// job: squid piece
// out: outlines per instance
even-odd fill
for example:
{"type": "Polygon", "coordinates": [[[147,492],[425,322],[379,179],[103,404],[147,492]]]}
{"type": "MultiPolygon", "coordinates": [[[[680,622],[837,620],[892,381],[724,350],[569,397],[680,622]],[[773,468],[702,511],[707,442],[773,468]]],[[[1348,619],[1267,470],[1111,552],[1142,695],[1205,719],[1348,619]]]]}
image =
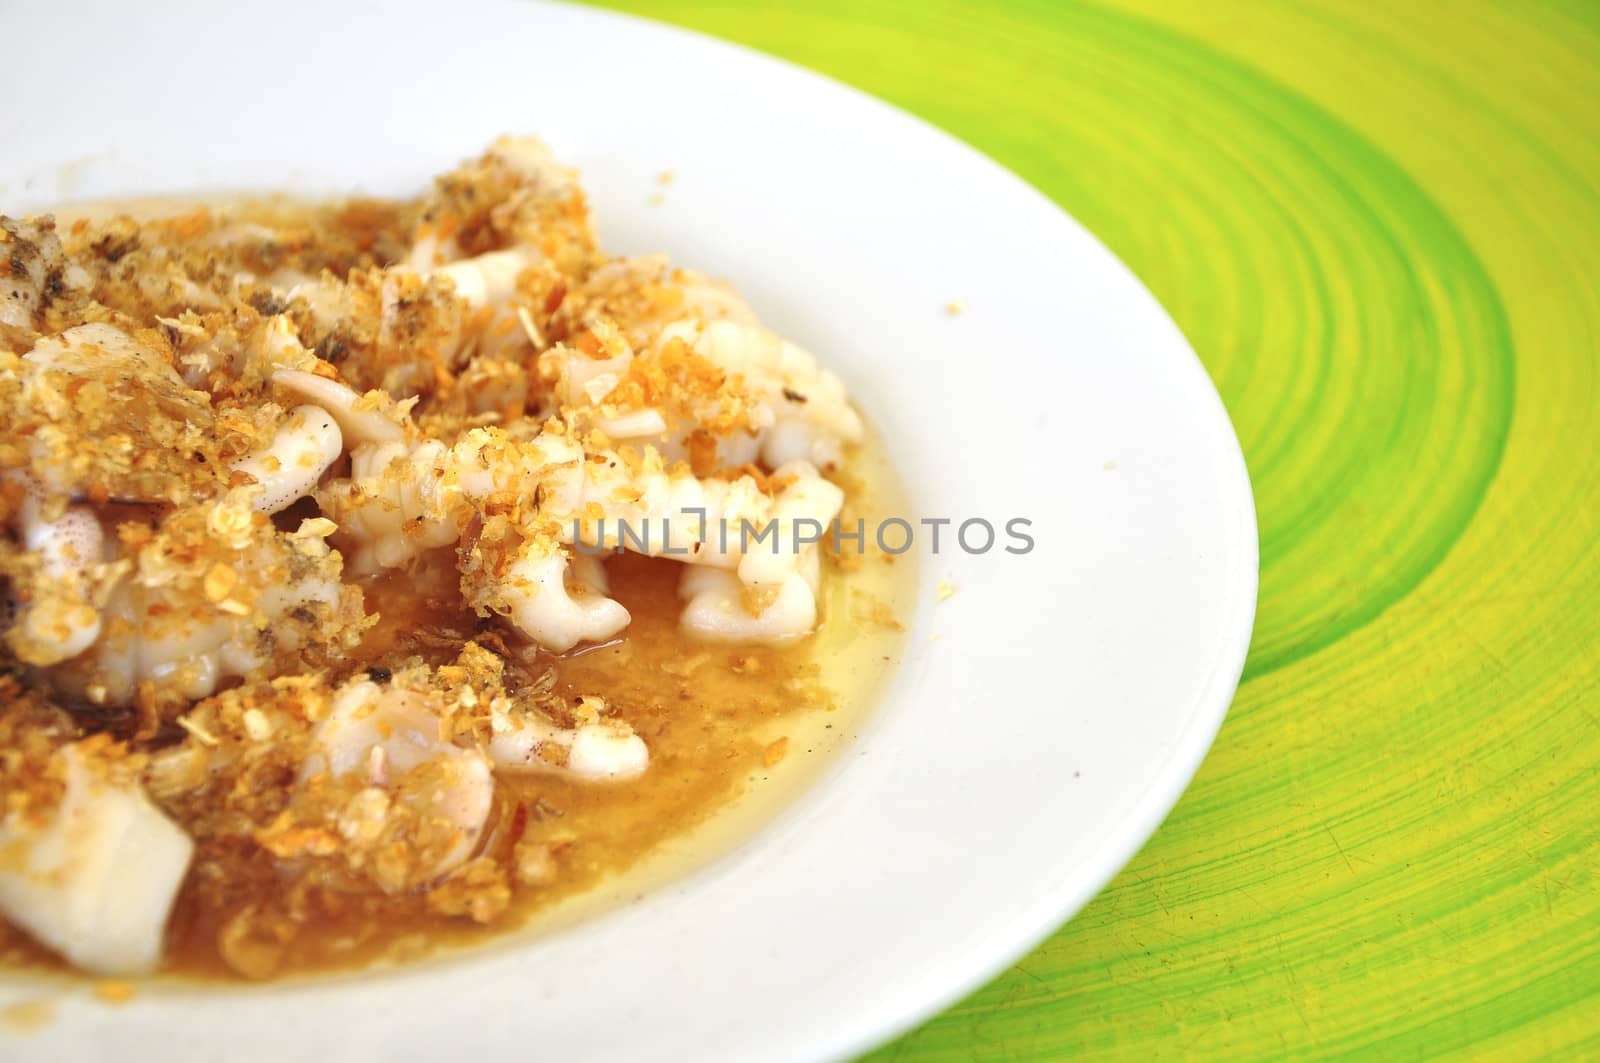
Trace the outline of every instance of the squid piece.
{"type": "Polygon", "coordinates": [[[515,246],[454,261],[418,275],[426,281],[449,280],[453,294],[462,304],[461,327],[440,350],[445,362],[453,367],[459,366],[470,358],[482,357],[495,358],[512,353],[527,345],[528,341],[517,303],[519,277],[527,270],[544,262],[543,255],[530,246],[515,246]]]}
{"type": "Polygon", "coordinates": [[[840,461],[845,446],[861,440],[864,428],[838,376],[820,367],[812,355],[744,317],[684,318],[647,333],[653,337],[639,356],[618,331],[603,322],[589,326],[602,347],[596,354],[561,345],[548,353],[546,363],[557,381],[557,397],[567,406],[589,412],[589,424],[620,444],[653,445],[672,461],[695,457],[694,438],[706,435],[703,425],[718,422],[731,406],[743,425],[715,433],[714,465],[725,467],[760,462],[772,468],[800,459],[825,468],[840,461]],[[678,345],[728,377],[728,393],[703,397],[688,413],[616,402],[614,395],[637,361],[658,365],[678,345]]]}
{"type": "Polygon", "coordinates": [[[738,374],[762,404],[761,460],[773,468],[800,459],[823,467],[838,463],[845,445],[862,439],[864,425],[850,404],[841,378],[820,366],[812,354],[761,327],[732,321],[716,321],[708,323],[679,322],[664,329],[658,342],[684,341],[690,349],[731,374],[738,374]]]}
{"type": "Polygon", "coordinates": [[[39,341],[16,365],[21,401],[12,407],[10,428],[24,445],[31,476],[49,494],[70,497],[79,495],[92,474],[112,498],[180,504],[191,496],[195,450],[203,448],[215,425],[209,395],[192,389],[162,355],[115,326],[97,322],[77,326],[39,341]],[[187,477],[191,486],[177,486],[187,477]]]}
{"type": "MultiPolygon", "coordinates": [[[[723,402],[733,396],[701,396],[691,409],[668,409],[655,405],[639,405],[635,396],[619,402],[615,393],[641,368],[645,379],[664,375],[660,366],[642,363],[625,335],[607,318],[586,321],[587,348],[562,344],[547,350],[539,360],[540,373],[554,381],[555,399],[578,418],[576,422],[603,433],[613,444],[653,448],[669,461],[689,460],[688,438],[702,435],[701,422],[717,420],[723,402]]],[[[760,447],[755,432],[763,425],[751,424],[752,431],[725,433],[715,439],[715,465],[726,467],[754,462],[760,447]]],[[[637,388],[622,388],[625,396],[637,388]]]]}
{"type": "Polygon", "coordinates": [[[337,422],[344,444],[353,447],[361,444],[395,442],[404,438],[404,426],[395,403],[385,395],[377,392],[361,395],[342,383],[300,370],[284,369],[273,373],[272,380],[274,384],[323,410],[337,422]]]}
{"type": "Polygon", "coordinates": [[[488,746],[488,753],[497,768],[512,772],[564,772],[586,781],[626,781],[642,776],[648,767],[649,755],[646,745],[624,721],[597,719],[568,728],[559,727],[547,719],[531,713],[518,714],[500,713],[491,719],[494,734],[488,746]]]}
{"type": "Polygon", "coordinates": [[[76,745],[68,745],[55,754],[65,762],[65,793],[59,805],[43,824],[16,813],[0,823],[0,912],[79,968],[105,976],[150,973],[161,959],[165,924],[192,854],[192,841],[156,808],[136,785],[115,782],[76,745]]]}
{"type": "Polygon", "coordinates": [[[425,200],[412,248],[404,263],[388,271],[392,278],[410,277],[431,283],[448,280],[448,288],[464,307],[453,335],[440,336],[434,345],[446,365],[457,369],[473,355],[497,358],[527,346],[519,309],[519,281],[528,270],[538,269],[550,277],[581,274],[596,250],[575,172],[558,164],[546,147],[535,138],[501,137],[480,157],[439,180],[432,195],[425,200]]]}
{"type": "Polygon", "coordinates": [[[815,592],[819,578],[817,543],[842,508],[844,497],[842,489],[823,478],[815,467],[804,461],[794,461],[779,467],[774,478],[789,481],[774,500],[769,519],[769,528],[775,541],[770,550],[752,542],[739,561],[738,574],[743,585],[757,592],[786,585],[799,573],[815,592]]]}
{"type": "Polygon", "coordinates": [[[459,490],[446,477],[452,466],[450,450],[436,440],[426,440],[413,446],[398,442],[360,445],[351,452],[351,476],[324,486],[316,495],[319,506],[339,527],[337,541],[346,556],[350,575],[362,576],[406,564],[428,550],[456,543],[471,515],[463,505],[459,490]]]}
{"type": "Polygon", "coordinates": [[[101,635],[86,650],[51,673],[58,687],[101,706],[130,705],[144,681],[157,681],[165,694],[191,699],[209,696],[225,678],[245,675],[272,662],[275,654],[293,654],[321,640],[323,623],[360,614],[359,590],[340,583],[340,560],[321,540],[332,525],[310,521],[288,536],[276,531],[264,515],[248,506],[249,488],[235,496],[173,515],[153,539],[125,560],[129,573],[112,590],[103,611],[101,635]]]}
{"type": "Polygon", "coordinates": [[[665,327],[676,322],[710,322],[724,320],[754,326],[759,324],[757,314],[731,285],[692,270],[673,267],[665,254],[614,258],[593,270],[570,296],[568,315],[577,314],[586,322],[598,319],[613,320],[635,351],[653,347],[665,327]]]}
{"type": "MultiPolygon", "coordinates": [[[[778,643],[807,635],[817,626],[818,542],[843,505],[843,492],[808,462],[793,461],[777,468],[772,479],[785,485],[773,496],[760,493],[752,479],[701,481],[690,476],[648,471],[630,477],[626,485],[604,482],[622,466],[590,461],[577,464],[586,481],[575,497],[554,495],[576,515],[594,506],[621,522],[610,537],[595,523],[593,535],[582,536],[587,547],[607,544],[693,563],[684,584],[687,603],[681,619],[686,630],[712,640],[778,643]],[[652,526],[660,530],[653,542],[648,536],[652,526]],[[624,535],[622,527],[634,528],[633,536],[624,535]],[[637,502],[602,501],[635,498],[637,502]]],[[[555,473],[557,481],[575,467],[570,465],[555,473]]]]}
{"type": "Polygon", "coordinates": [[[232,320],[208,327],[198,315],[186,314],[179,317],[157,318],[178,351],[177,367],[187,385],[197,389],[208,390],[220,384],[228,386],[241,385],[251,390],[278,370],[311,371],[319,359],[303,345],[292,321],[285,316],[277,315],[254,321],[232,320]]]}
{"type": "Polygon", "coordinates": [[[322,476],[343,453],[343,438],[338,422],[320,406],[305,405],[293,409],[265,448],[233,463],[232,470],[249,474],[260,486],[261,490],[255,497],[254,508],[268,514],[277,513],[310,494],[322,476]]]}
{"type": "MultiPolygon", "coordinates": [[[[524,271],[542,262],[541,253],[525,245],[485,253],[419,272],[405,265],[353,274],[346,282],[330,276],[301,279],[279,290],[282,298],[304,309],[302,323],[310,340],[339,349],[340,372],[351,384],[378,389],[384,398],[405,398],[433,394],[456,373],[467,373],[481,359],[519,361],[527,342],[519,316],[518,282],[524,271]]],[[[319,386],[306,379],[315,359],[307,352],[305,359],[278,358],[279,364],[298,374],[293,385],[305,399],[322,404],[348,429],[339,406],[349,402],[333,397],[327,386],[343,387],[325,379],[319,386]]],[[[377,442],[395,437],[377,424],[377,442]]],[[[280,376],[276,382],[289,386],[290,377],[280,376]]]]}
{"type": "MultiPolygon", "coordinates": [[[[431,439],[409,449],[402,444],[358,448],[352,457],[352,478],[331,484],[317,495],[319,502],[340,527],[340,539],[358,572],[403,565],[426,550],[455,542],[490,503],[537,500],[537,517],[556,525],[559,545],[579,544],[586,553],[618,548],[690,563],[738,570],[738,578],[758,601],[779,592],[814,543],[842,505],[843,494],[807,462],[782,465],[774,478],[785,485],[775,496],[763,493],[753,478],[701,480],[682,470],[669,470],[653,451],[633,463],[612,450],[588,450],[568,436],[551,432],[525,443],[494,429],[474,429],[451,448],[431,439]]],[[[580,641],[608,638],[628,622],[625,609],[601,595],[575,594],[567,589],[565,556],[537,536],[539,543],[499,557],[506,563],[487,566],[494,574],[477,576],[469,596],[477,606],[505,612],[522,631],[552,650],[565,650],[580,641]]]]}
{"type": "Polygon", "coordinates": [[[505,310],[516,292],[516,279],[522,271],[540,260],[539,254],[531,248],[518,247],[481,254],[472,258],[458,260],[432,270],[431,275],[447,277],[454,283],[456,293],[475,309],[486,307],[505,310]]]}
{"type": "Polygon", "coordinates": [[[774,587],[769,585],[761,595],[752,595],[750,586],[725,569],[691,568],[685,572],[680,584],[680,596],[686,600],[680,621],[684,629],[701,638],[712,642],[779,644],[806,636],[816,629],[818,613],[819,558],[813,546],[796,571],[790,572],[774,587]]]}
{"type": "Polygon", "coordinates": [[[590,327],[599,344],[599,351],[593,355],[572,347],[563,347],[556,350],[558,378],[556,394],[562,403],[572,406],[584,406],[602,403],[617,386],[635,361],[635,351],[614,329],[597,322],[590,327]]]}
{"type": "Polygon", "coordinates": [[[67,505],[56,518],[47,518],[44,491],[30,478],[25,478],[25,494],[14,519],[26,550],[37,555],[40,563],[16,607],[15,622],[5,635],[7,643],[22,661],[39,666],[53,665],[81,654],[101,635],[102,620],[95,600],[99,581],[95,576],[105,558],[105,536],[100,522],[88,506],[67,505]]]}
{"type": "MultiPolygon", "coordinates": [[[[296,277],[274,289],[298,323],[297,343],[327,352],[346,382],[359,389],[379,389],[398,400],[430,393],[437,387],[441,369],[453,368],[477,335],[468,305],[448,281],[399,266],[352,271],[344,280],[327,273],[317,277],[296,277]]],[[[315,358],[308,353],[307,365],[281,360],[281,368],[312,371],[315,358]]]]}
{"type": "MultiPolygon", "coordinates": [[[[564,344],[549,351],[541,362],[544,372],[554,372],[556,398],[567,407],[587,411],[590,425],[619,445],[649,445],[675,460],[685,457],[683,437],[695,429],[693,425],[674,435],[663,411],[654,407],[622,408],[607,400],[628,375],[636,359],[633,349],[614,328],[603,322],[592,323],[588,329],[599,341],[601,349],[594,355],[564,344]]],[[[722,464],[735,465],[754,459],[756,449],[730,450],[743,440],[719,440],[722,464]]]]}
{"type": "Polygon", "coordinates": [[[586,255],[594,251],[575,171],[558,163],[546,145],[535,137],[499,137],[482,156],[439,180],[432,195],[424,202],[421,223],[406,264],[422,273],[465,257],[459,238],[464,232],[489,230],[500,246],[537,248],[546,243],[559,259],[566,259],[568,250],[586,255]]]}
{"type": "Polygon", "coordinates": [[[504,604],[514,625],[540,645],[554,652],[564,652],[581,642],[601,642],[612,637],[626,627],[632,618],[621,604],[605,596],[603,588],[597,589],[573,575],[565,551],[545,551],[537,541],[528,541],[498,584],[497,602],[504,604]]]}
{"type": "MultiPolygon", "coordinates": [[[[266,319],[243,339],[224,332],[225,343],[210,343],[185,357],[184,369],[200,381],[216,369],[219,357],[228,359],[232,376],[243,377],[253,365],[276,387],[302,401],[325,411],[337,423],[344,445],[353,446],[367,442],[383,442],[403,439],[405,423],[401,405],[386,393],[377,390],[361,395],[344,383],[317,374],[318,358],[304,346],[290,318],[279,314],[266,319]]],[[[181,333],[185,327],[181,320],[170,323],[181,333]]]]}
{"type": "Polygon", "coordinates": [[[422,859],[414,879],[385,885],[409,889],[439,879],[465,862],[476,850],[492,807],[494,790],[489,760],[481,751],[464,748],[441,738],[442,724],[437,695],[396,686],[384,688],[368,679],[349,681],[336,692],[330,713],[314,734],[315,752],[303,763],[302,785],[325,773],[334,778],[357,776],[368,784],[362,798],[370,813],[348,830],[355,835],[365,829],[378,837],[398,810],[409,822],[408,839],[422,859]]]}

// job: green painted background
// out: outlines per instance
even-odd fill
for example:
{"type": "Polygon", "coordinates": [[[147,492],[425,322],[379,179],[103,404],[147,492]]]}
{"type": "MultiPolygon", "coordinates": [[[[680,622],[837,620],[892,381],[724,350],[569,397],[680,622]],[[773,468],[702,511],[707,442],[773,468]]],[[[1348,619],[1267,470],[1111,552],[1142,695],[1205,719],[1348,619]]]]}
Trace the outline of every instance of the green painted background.
{"type": "Polygon", "coordinates": [[[1166,824],[1103,896],[1006,975],[881,1053],[885,1060],[1052,1060],[1080,1052],[1168,1058],[1197,1054],[1600,1058],[1600,282],[1600,0],[1553,3],[984,3],[968,0],[762,5],[666,0],[616,5],[764,49],[845,80],[932,120],[1012,167],[1084,222],[1137,272],[1174,316],[1212,373],[1239,431],[1256,491],[1262,543],[1261,606],[1245,680],[1212,754],[1166,824]]]}

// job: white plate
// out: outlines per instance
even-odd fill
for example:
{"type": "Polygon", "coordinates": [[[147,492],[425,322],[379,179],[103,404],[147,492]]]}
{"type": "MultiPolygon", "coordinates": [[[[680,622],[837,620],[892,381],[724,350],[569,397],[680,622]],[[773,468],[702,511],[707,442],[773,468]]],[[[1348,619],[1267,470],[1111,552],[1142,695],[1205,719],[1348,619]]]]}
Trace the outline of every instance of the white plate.
{"type": "Polygon", "coordinates": [[[1031,554],[927,557],[908,652],[888,699],[856,744],[819,783],[735,854],[628,907],[541,940],[396,974],[258,989],[148,992],[114,1010],[77,994],[42,1032],[0,1046],[5,1055],[88,1058],[384,1059],[462,1058],[778,1060],[842,1057],[890,1037],[996,974],[1086,902],[1142,844],[1183,790],[1221,723],[1245,657],[1256,594],[1257,544],[1246,468],[1221,404],[1185,340],[1135,278],[1080,227],[1019,179],[960,143],[869,97],[761,55],[653,24],[577,8],[484,0],[351,6],[277,0],[269,5],[67,5],[7,14],[7,60],[0,72],[0,205],[13,212],[64,198],[207,189],[410,192],[502,131],[536,131],[583,171],[607,244],[622,251],[668,250],[677,260],[734,278],[770,323],[836,367],[889,440],[918,516],[1031,518],[1037,545],[1031,554]],[[666,206],[648,205],[657,172],[677,171],[666,206]],[[960,593],[936,602],[940,578],[960,593]]]}

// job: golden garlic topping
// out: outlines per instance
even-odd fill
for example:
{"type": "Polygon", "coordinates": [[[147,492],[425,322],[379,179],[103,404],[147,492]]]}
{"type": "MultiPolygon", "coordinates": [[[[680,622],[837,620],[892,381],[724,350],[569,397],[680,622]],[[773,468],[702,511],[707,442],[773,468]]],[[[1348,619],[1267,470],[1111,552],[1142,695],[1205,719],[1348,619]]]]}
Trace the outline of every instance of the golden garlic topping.
{"type": "Polygon", "coordinates": [[[610,258],[599,249],[577,178],[534,140],[505,138],[410,202],[246,203],[155,212],[0,220],[0,628],[0,946],[14,963],[53,957],[104,975],[170,969],[251,976],[370,958],[457,925],[496,924],[581,888],[698,820],[786,750],[761,725],[828,701],[806,649],[823,613],[824,552],[796,529],[827,526],[847,503],[843,470],[863,431],[841,383],[808,353],[765,329],[732,288],[654,257],[610,258]]]}

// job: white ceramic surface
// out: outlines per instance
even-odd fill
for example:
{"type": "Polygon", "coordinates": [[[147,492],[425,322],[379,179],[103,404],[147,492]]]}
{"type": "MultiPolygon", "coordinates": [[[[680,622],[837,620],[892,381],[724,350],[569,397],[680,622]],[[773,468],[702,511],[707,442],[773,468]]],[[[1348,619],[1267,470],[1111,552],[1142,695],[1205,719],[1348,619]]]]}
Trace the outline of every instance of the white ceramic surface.
{"type": "Polygon", "coordinates": [[[1179,331],[1122,265],[1038,192],[972,150],[884,104],[799,69],[695,35],[579,8],[482,0],[350,6],[277,0],[269,5],[58,5],[4,12],[7,60],[0,68],[0,206],[13,213],[64,198],[229,188],[407,193],[503,131],[536,131],[583,171],[607,246],[623,251],[668,250],[677,260],[734,278],[768,321],[834,366],[888,438],[918,516],[1031,518],[1033,553],[927,557],[906,658],[884,707],[827,776],[735,854],[628,907],[543,939],[393,974],[253,989],[148,991],[119,1009],[75,993],[41,1032],[0,1036],[0,1056],[48,1059],[565,1059],[796,1060],[841,1057],[889,1038],[997,973],[1089,900],[1153,831],[1191,777],[1226,711],[1247,649],[1256,593],[1256,534],[1246,468],[1221,404],[1179,331]],[[661,170],[676,171],[664,205],[649,205],[661,170]],[[941,578],[960,588],[947,602],[932,593],[941,578]]]}

